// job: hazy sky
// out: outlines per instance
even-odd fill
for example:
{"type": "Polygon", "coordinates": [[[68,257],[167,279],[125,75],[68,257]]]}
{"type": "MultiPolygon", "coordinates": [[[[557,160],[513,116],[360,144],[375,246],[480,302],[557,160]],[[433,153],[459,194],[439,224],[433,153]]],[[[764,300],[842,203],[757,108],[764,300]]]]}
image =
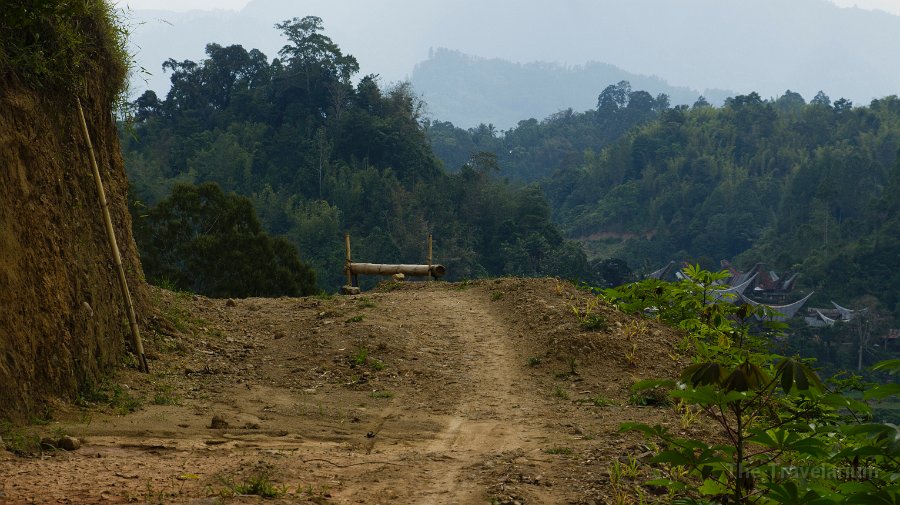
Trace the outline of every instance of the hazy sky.
{"type": "MultiPolygon", "coordinates": [[[[219,9],[226,9],[239,10],[247,4],[250,0],[120,0],[116,3],[120,6],[128,6],[133,9],[156,9],[178,11],[184,11],[196,9],[206,10],[219,9]]],[[[841,7],[848,7],[857,6],[864,9],[879,9],[893,14],[900,15],[900,0],[830,0],[841,7]]]]}
{"type": "MultiPolygon", "coordinates": [[[[131,90],[138,95],[148,88],[165,95],[171,77],[160,68],[166,59],[202,61],[206,43],[237,44],[258,49],[273,59],[286,41],[273,24],[290,17],[314,13],[324,19],[326,33],[347,54],[355,55],[361,65],[359,76],[378,73],[384,85],[409,79],[437,110],[441,93],[416,80],[416,65],[428,59],[431,49],[446,48],[482,58],[499,58],[517,63],[550,62],[571,66],[600,61],[630,73],[659,79],[710,97],[754,91],[773,99],[789,88],[809,99],[821,89],[834,98],[845,97],[859,104],[900,92],[900,57],[893,48],[900,47],[900,0],[829,0],[777,0],[562,0],[516,0],[517,9],[510,9],[508,0],[120,0],[118,6],[134,9],[130,43],[139,67],[148,71],[135,73],[131,90]],[[850,9],[855,5],[877,11],[850,9]]],[[[573,98],[557,105],[560,109],[585,102],[573,98]]],[[[610,82],[596,82],[590,101],[610,82]]]]}

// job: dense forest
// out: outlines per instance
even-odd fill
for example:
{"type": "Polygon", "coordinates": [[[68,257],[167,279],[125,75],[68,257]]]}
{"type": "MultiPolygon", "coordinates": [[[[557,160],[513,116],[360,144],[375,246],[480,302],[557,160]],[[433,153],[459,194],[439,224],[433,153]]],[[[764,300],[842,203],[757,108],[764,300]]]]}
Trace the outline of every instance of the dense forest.
{"type": "MultiPolygon", "coordinates": [[[[654,96],[623,81],[600,90],[595,108],[582,112],[563,110],[540,121],[531,118],[504,132],[485,124],[467,130],[425,115],[424,105],[407,82],[385,87],[374,74],[357,78],[358,63],[324,35],[321,19],[308,17],[278,24],[288,42],[272,61],[259,51],[208,43],[204,61],[165,61],[173,86],[164,99],[149,91],[134,102],[132,127],[122,127],[123,149],[132,185],[136,237],[149,279],[207,294],[236,296],[309,293],[318,289],[333,291],[342,283],[343,233],[351,233],[355,260],[416,263],[424,260],[426,235],[435,234],[436,260],[447,265],[451,279],[504,275],[556,275],[596,285],[616,285],[638,277],[672,260],[688,260],[716,270],[723,258],[746,270],[758,261],[779,272],[800,274],[799,291],[817,291],[811,304],[825,306],[832,299],[846,306],[870,308],[873,336],[895,326],[899,315],[900,253],[900,99],[892,95],[862,107],[818,93],[810,102],[791,90],[769,101],[754,93],[733,97],[717,108],[700,96],[692,106],[672,106],[666,93],[654,96]],[[287,278],[290,282],[239,283],[248,273],[241,258],[256,258],[264,279],[287,278]],[[188,244],[173,255],[172,239],[188,244]]],[[[835,351],[834,342],[853,340],[850,330],[840,331],[816,353],[852,367],[852,355],[835,351]]]]}
{"type": "Polygon", "coordinates": [[[765,100],[755,93],[729,98],[723,107],[711,107],[702,97],[692,106],[668,107],[666,97],[632,90],[626,81],[606,88],[598,97],[597,109],[577,113],[567,109],[540,122],[528,119],[509,131],[497,132],[485,124],[467,131],[439,121],[428,125],[435,152],[452,166],[471,152],[487,151],[496,155],[501,175],[517,181],[539,182],[553,210],[553,218],[567,236],[584,244],[590,256],[626,258],[630,268],[646,273],[672,260],[688,259],[717,270],[720,259],[728,259],[745,269],[760,261],[775,270],[801,272],[801,287],[819,294],[813,301],[874,302],[886,315],[900,316],[900,300],[896,287],[900,281],[900,161],[900,99],[893,95],[860,107],[842,98],[833,102],[821,91],[809,102],[790,90],[777,99],[765,100]]]}
{"type": "MultiPolygon", "coordinates": [[[[373,74],[353,81],[359,67],[354,57],[343,53],[323,32],[321,18],[290,19],[277,26],[289,41],[271,62],[261,51],[208,43],[204,61],[166,61],[162,67],[171,73],[172,87],[164,99],[149,90],[134,102],[132,127],[123,129],[123,150],[131,183],[136,234],[148,278],[205,293],[223,294],[221,290],[207,291],[203,286],[224,286],[228,283],[187,276],[187,264],[163,257],[166,247],[153,246],[166,234],[198,242],[236,243],[220,233],[231,233],[226,226],[202,227],[202,220],[180,219],[180,213],[155,209],[160,202],[173,209],[205,208],[204,204],[182,200],[199,194],[197,190],[172,191],[180,185],[216,184],[224,191],[249,200],[255,212],[234,222],[253,223],[257,218],[268,233],[282,237],[298,249],[300,258],[315,270],[319,287],[333,291],[342,283],[343,233],[352,234],[354,258],[360,261],[422,263],[428,233],[435,236],[435,260],[446,265],[451,279],[491,275],[558,275],[575,278],[588,271],[587,258],[578,244],[566,241],[550,220],[551,210],[538,187],[515,186],[491,176],[498,171],[494,155],[474,152],[448,173],[434,154],[422,122],[422,104],[405,83],[385,89],[373,74]]],[[[274,294],[270,287],[261,287],[235,295],[274,294]]],[[[213,269],[207,275],[233,276],[231,270],[213,269]]],[[[214,249],[192,248],[190,253],[201,255],[214,249]]],[[[233,201],[223,208],[250,208],[233,201]]],[[[254,243],[253,248],[267,250],[265,244],[254,243]]]]}

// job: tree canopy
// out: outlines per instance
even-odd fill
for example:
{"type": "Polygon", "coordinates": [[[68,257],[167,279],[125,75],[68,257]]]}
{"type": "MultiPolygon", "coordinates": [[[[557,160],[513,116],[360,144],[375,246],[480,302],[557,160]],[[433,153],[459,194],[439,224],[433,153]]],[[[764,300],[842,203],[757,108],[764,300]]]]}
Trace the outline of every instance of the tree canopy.
{"type": "MultiPolygon", "coordinates": [[[[430,232],[435,236],[436,258],[447,266],[451,279],[488,275],[562,275],[575,278],[589,273],[586,257],[578,245],[566,241],[550,219],[551,212],[541,191],[497,180],[495,154],[476,152],[459,159],[451,175],[433,152],[423,118],[423,104],[407,83],[383,87],[376,74],[354,79],[359,64],[324,34],[321,18],[293,18],[277,25],[288,41],[271,62],[260,51],[211,43],[206,46],[206,58],[198,62],[168,60],[162,67],[171,73],[172,88],[163,100],[149,91],[134,101],[134,135],[123,132],[123,149],[134,198],[148,208],[167,198],[178,184],[200,185],[209,182],[250,199],[264,229],[291,242],[317,273],[320,286],[334,291],[343,279],[343,233],[352,233],[354,256],[364,261],[391,263],[419,263],[425,260],[425,239],[430,232]]],[[[177,262],[175,255],[162,256],[166,262],[177,262]]]]}

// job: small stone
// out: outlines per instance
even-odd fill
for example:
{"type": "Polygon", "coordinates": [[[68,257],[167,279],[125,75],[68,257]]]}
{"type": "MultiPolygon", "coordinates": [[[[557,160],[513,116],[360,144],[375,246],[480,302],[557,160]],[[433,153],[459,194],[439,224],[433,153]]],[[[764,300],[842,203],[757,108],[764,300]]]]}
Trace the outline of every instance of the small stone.
{"type": "Polygon", "coordinates": [[[375,433],[371,431],[368,431],[366,435],[367,438],[373,438],[375,437],[375,433]]]}
{"type": "Polygon", "coordinates": [[[639,460],[646,463],[650,461],[655,455],[656,454],[652,451],[647,451],[645,452],[640,454],[637,458],[639,460]]]}
{"type": "Polygon", "coordinates": [[[279,331],[274,334],[274,339],[280,339],[285,337],[286,335],[284,332],[280,331],[279,331]]]}
{"type": "Polygon", "coordinates": [[[42,450],[52,450],[57,449],[56,440],[49,437],[45,437],[40,440],[40,445],[42,450]]]}
{"type": "Polygon", "coordinates": [[[226,307],[235,307],[236,305],[236,303],[234,299],[230,298],[225,302],[226,307]]]}
{"type": "Polygon", "coordinates": [[[229,427],[228,423],[223,417],[218,415],[214,415],[211,421],[210,428],[213,429],[225,429],[229,427]]]}
{"type": "Polygon", "coordinates": [[[358,295],[362,292],[361,291],[359,287],[349,286],[346,285],[341,287],[341,293],[344,295],[358,295]]]}
{"type": "Polygon", "coordinates": [[[78,450],[81,446],[81,441],[77,438],[67,435],[60,438],[57,442],[58,447],[67,451],[73,451],[78,450]]]}

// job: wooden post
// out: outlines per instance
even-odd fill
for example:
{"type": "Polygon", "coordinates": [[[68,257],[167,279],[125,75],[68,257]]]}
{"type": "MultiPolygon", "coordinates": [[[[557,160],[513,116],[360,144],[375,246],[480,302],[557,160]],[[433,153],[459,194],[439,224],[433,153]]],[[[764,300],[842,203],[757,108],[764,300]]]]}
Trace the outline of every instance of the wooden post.
{"type": "MultiPolygon", "coordinates": [[[[432,246],[432,234],[429,232],[427,240],[427,255],[429,271],[430,273],[432,268],[433,263],[432,246]]],[[[436,279],[436,277],[432,276],[432,279],[436,279]]]]}
{"type": "Polygon", "coordinates": [[[108,241],[118,273],[120,287],[126,305],[133,341],[138,358],[140,367],[145,373],[150,373],[147,363],[128,285],[115,235],[108,204],[105,196],[105,192],[93,148],[80,99],[76,97],[77,105],[84,138],[87,144],[95,182],[98,192],[101,209],[103,214],[108,241]]]}
{"type": "Polygon", "coordinates": [[[350,237],[349,233],[345,233],[345,244],[346,252],[345,269],[347,277],[347,286],[353,286],[352,275],[350,266],[352,262],[351,256],[350,237]]]}

